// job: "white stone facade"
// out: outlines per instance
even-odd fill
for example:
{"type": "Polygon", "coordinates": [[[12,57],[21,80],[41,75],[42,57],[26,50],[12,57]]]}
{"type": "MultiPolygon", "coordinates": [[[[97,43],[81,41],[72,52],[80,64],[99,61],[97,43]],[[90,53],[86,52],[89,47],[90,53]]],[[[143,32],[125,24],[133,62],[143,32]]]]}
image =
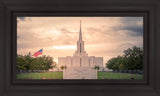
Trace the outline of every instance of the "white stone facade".
{"type": "Polygon", "coordinates": [[[58,67],[65,66],[67,66],[67,70],[66,68],[63,72],[63,79],[96,79],[97,77],[97,72],[94,68],[95,66],[99,66],[101,69],[103,66],[103,57],[88,56],[88,55],[85,50],[84,45],[84,41],[82,40],[81,23],[80,24],[79,40],[77,42],[77,49],[73,55],[73,56],[62,57],[58,57],[58,67]]]}
{"type": "Polygon", "coordinates": [[[76,56],[74,56],[70,57],[72,56],[69,56],[65,57],[58,57],[58,67],[63,66],[67,65],[65,66],[70,67],[95,67],[96,66],[103,67],[103,57],[88,56],[80,56],[82,57],[76,56]]]}

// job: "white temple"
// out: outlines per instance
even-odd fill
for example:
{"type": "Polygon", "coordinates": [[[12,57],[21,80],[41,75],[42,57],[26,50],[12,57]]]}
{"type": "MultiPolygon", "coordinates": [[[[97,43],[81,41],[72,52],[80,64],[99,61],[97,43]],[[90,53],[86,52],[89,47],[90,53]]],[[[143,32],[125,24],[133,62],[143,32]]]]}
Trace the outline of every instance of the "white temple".
{"type": "Polygon", "coordinates": [[[79,40],[77,42],[77,49],[73,55],[74,56],[58,57],[58,64],[59,68],[61,66],[67,66],[67,70],[66,68],[63,72],[63,79],[97,79],[97,70],[94,69],[95,66],[99,66],[100,68],[103,67],[103,57],[88,56],[88,55],[85,50],[84,46],[84,42],[82,38],[81,22],[80,20],[80,25],[79,40]]]}

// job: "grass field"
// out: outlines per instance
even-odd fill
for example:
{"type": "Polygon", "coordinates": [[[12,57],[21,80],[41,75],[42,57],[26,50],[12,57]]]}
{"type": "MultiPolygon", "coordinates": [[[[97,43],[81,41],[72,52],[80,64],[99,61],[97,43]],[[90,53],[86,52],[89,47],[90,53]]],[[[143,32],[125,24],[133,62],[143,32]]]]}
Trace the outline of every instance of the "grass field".
{"type": "MultiPolygon", "coordinates": [[[[23,73],[17,74],[17,79],[63,79],[63,72],[50,72],[46,73],[23,73]]],[[[107,72],[98,72],[97,75],[98,75],[97,78],[100,79],[132,79],[130,78],[139,79],[143,79],[143,76],[138,74],[121,73],[107,72]]]]}
{"type": "Polygon", "coordinates": [[[23,73],[17,74],[17,79],[63,79],[63,72],[49,72],[45,73],[23,73]]]}
{"type": "Polygon", "coordinates": [[[98,74],[97,78],[100,79],[132,79],[130,78],[139,79],[143,79],[143,75],[136,74],[122,73],[106,72],[98,72],[97,76],[98,74]]]}

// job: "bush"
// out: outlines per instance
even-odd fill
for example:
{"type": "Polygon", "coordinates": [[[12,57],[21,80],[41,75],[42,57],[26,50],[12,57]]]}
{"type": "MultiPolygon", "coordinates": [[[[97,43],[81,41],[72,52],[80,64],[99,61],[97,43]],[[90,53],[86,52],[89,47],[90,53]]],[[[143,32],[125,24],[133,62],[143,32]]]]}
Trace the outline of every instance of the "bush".
{"type": "Polygon", "coordinates": [[[52,57],[43,55],[44,56],[33,58],[30,54],[30,53],[27,55],[22,56],[24,55],[17,55],[17,69],[18,71],[22,70],[27,71],[37,70],[36,72],[38,72],[38,70],[47,70],[52,68],[57,66],[55,66],[56,64],[56,62],[54,62],[52,57]]]}

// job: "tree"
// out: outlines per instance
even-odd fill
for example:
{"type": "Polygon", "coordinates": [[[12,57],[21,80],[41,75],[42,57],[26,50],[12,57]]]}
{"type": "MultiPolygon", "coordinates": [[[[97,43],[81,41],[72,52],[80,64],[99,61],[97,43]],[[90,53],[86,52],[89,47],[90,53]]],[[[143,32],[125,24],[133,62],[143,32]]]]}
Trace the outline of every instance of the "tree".
{"type": "Polygon", "coordinates": [[[95,65],[94,69],[99,71],[100,67],[97,65],[95,65]]]}
{"type": "Polygon", "coordinates": [[[131,48],[126,49],[128,50],[124,50],[124,54],[123,56],[119,56],[111,59],[106,63],[106,67],[110,69],[117,70],[133,70],[137,69],[142,70],[143,68],[143,50],[141,48],[134,46],[131,48]]]}
{"type": "Polygon", "coordinates": [[[67,69],[67,66],[65,64],[64,69],[67,69]]]}
{"type": "Polygon", "coordinates": [[[57,64],[54,60],[52,66],[54,68],[58,67],[57,66],[57,64]]]}
{"type": "Polygon", "coordinates": [[[22,56],[24,55],[17,55],[17,70],[46,70],[50,69],[54,67],[56,67],[57,63],[56,65],[56,62],[54,62],[52,57],[44,55],[40,57],[36,57],[36,58],[31,57],[30,53],[27,55],[22,56]]]}
{"type": "Polygon", "coordinates": [[[18,71],[23,70],[27,70],[26,65],[27,67],[26,59],[27,58],[25,58],[21,55],[17,55],[17,66],[16,64],[17,68],[18,71]]]}
{"type": "Polygon", "coordinates": [[[119,66],[119,69],[122,70],[126,70],[127,68],[122,62],[119,66]]]}
{"type": "Polygon", "coordinates": [[[61,68],[62,71],[65,67],[63,65],[59,68],[61,68]]]}
{"type": "Polygon", "coordinates": [[[106,63],[106,67],[110,69],[113,69],[113,67],[116,62],[117,58],[113,58],[111,59],[106,63]]]}
{"type": "Polygon", "coordinates": [[[110,69],[117,70],[119,70],[119,65],[124,62],[123,59],[123,57],[122,56],[118,56],[118,57],[110,59],[106,64],[106,67],[110,69]]]}
{"type": "Polygon", "coordinates": [[[128,50],[124,50],[124,58],[126,58],[126,66],[127,66],[129,70],[140,69],[142,70],[143,68],[143,50],[141,48],[134,46],[131,48],[126,49],[128,50]]]}
{"type": "Polygon", "coordinates": [[[122,56],[118,56],[116,59],[116,61],[114,65],[113,66],[113,70],[119,70],[119,67],[121,63],[124,63],[123,58],[122,56]]]}

